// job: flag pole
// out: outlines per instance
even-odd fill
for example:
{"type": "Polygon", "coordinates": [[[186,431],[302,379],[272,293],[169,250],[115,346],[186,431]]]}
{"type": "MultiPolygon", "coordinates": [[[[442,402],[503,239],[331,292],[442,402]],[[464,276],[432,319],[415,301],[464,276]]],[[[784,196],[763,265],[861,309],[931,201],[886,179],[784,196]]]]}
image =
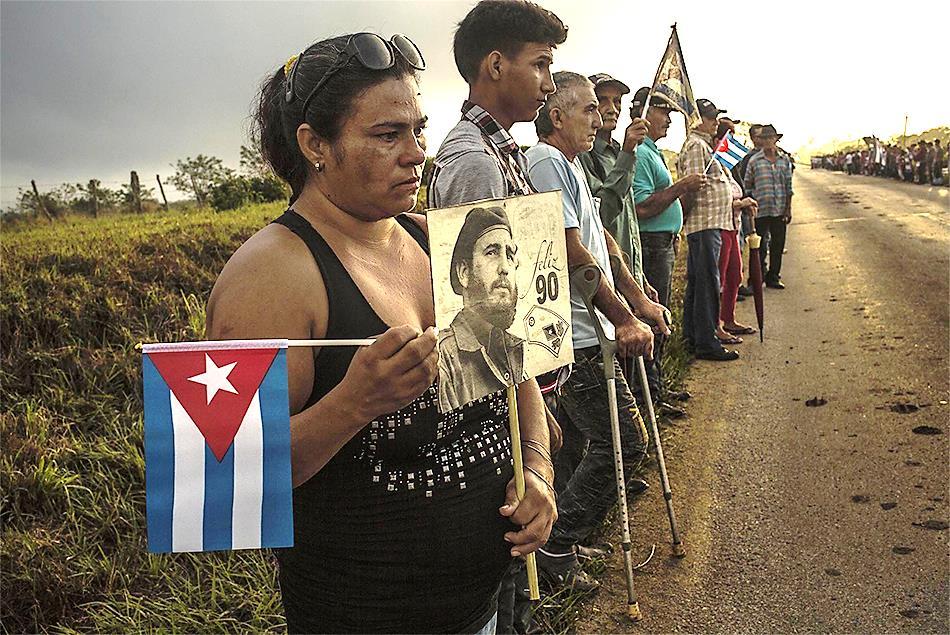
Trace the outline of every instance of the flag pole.
{"type": "MultiPolygon", "coordinates": [[[[512,385],[507,388],[507,396],[514,476],[517,497],[519,501],[523,500],[526,490],[523,459],[521,448],[520,427],[518,413],[516,386],[512,385]]],[[[540,600],[540,595],[536,560],[536,556],[534,552],[525,555],[529,588],[529,600],[540,600]]]]}
{"type": "Polygon", "coordinates": [[[319,339],[297,340],[288,340],[288,347],[309,347],[352,346],[359,347],[372,345],[376,340],[373,338],[365,339],[319,339]]]}
{"type": "MultiPolygon", "coordinates": [[[[356,347],[369,346],[376,342],[375,338],[368,338],[364,339],[319,339],[297,340],[266,340],[268,345],[286,342],[286,346],[291,347],[343,347],[352,346],[356,347]]],[[[227,349],[230,340],[224,340],[219,342],[203,341],[202,345],[220,344],[227,349]]],[[[147,343],[139,342],[134,345],[135,350],[141,351],[147,343]]],[[[247,348],[245,345],[240,348],[247,348]]]]}

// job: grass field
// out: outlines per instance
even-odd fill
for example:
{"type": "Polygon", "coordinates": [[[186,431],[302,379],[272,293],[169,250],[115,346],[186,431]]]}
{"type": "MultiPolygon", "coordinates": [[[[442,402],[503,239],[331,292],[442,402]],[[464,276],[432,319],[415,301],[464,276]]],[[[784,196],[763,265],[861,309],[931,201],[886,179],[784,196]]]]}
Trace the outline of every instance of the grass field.
{"type": "MultiPolygon", "coordinates": [[[[229,631],[280,631],[284,626],[271,555],[263,552],[153,556],[146,551],[140,353],[133,348],[137,342],[203,339],[204,305],[218,272],[239,244],[282,211],[280,204],[252,206],[221,214],[205,210],[166,214],[125,215],[5,228],[0,243],[0,321],[0,496],[2,591],[0,598],[0,627],[4,632],[229,631]]],[[[568,629],[577,598],[556,597],[548,600],[541,616],[555,630],[568,629]]],[[[685,365],[680,345],[674,340],[671,378],[678,382],[685,365]]]]}

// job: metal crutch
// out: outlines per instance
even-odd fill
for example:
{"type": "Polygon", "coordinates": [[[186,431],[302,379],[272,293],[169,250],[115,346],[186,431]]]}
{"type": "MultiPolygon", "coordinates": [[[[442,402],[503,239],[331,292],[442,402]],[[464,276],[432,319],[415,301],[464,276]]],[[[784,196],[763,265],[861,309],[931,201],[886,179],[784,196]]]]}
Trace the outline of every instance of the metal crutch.
{"type": "Polygon", "coordinates": [[[594,324],[603,357],[608,396],[617,491],[622,523],[622,545],[627,589],[628,617],[634,621],[640,621],[642,616],[633,586],[633,569],[629,520],[621,445],[621,440],[616,389],[615,359],[616,342],[607,338],[595,313],[592,300],[600,285],[601,271],[597,265],[587,264],[576,268],[571,274],[571,288],[576,289],[582,297],[594,324]]]}
{"type": "MultiPolygon", "coordinates": [[[[652,395],[650,390],[643,357],[638,355],[636,362],[639,379],[642,389],[642,394],[647,408],[652,432],[654,439],[663,492],[671,531],[673,555],[678,558],[683,558],[686,554],[685,547],[680,536],[672,502],[672,493],[666,468],[664,454],[652,401],[652,395]]],[[[668,327],[672,327],[672,318],[668,309],[664,308],[664,319],[668,327]]],[[[611,265],[615,278],[619,275],[616,269],[619,264],[611,257],[611,265]]],[[[628,381],[633,379],[628,377],[628,381]]]]}
{"type": "Polygon", "coordinates": [[[653,406],[651,394],[646,373],[644,360],[641,355],[636,361],[644,399],[647,409],[654,439],[664,498],[666,505],[672,538],[672,549],[674,557],[683,558],[686,554],[685,547],[679,533],[672,501],[672,494],[667,473],[662,445],[653,406]]]}

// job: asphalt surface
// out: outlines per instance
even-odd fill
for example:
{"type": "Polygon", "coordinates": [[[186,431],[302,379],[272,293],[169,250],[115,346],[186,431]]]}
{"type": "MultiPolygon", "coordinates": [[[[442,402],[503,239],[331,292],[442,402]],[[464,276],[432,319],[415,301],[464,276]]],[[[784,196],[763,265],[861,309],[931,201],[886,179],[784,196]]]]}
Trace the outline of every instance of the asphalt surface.
{"type": "MultiPolygon", "coordinates": [[[[729,363],[697,362],[690,368],[688,417],[677,424],[665,446],[677,513],[688,553],[684,560],[673,559],[658,475],[651,474],[652,489],[632,506],[635,555],[641,560],[655,542],[657,556],[634,575],[643,620],[635,625],[626,620],[626,595],[620,554],[611,556],[600,592],[580,610],[577,632],[849,632],[950,632],[950,558],[947,523],[950,518],[950,411],[948,278],[950,274],[950,197],[946,189],[798,168],[795,178],[796,197],[783,268],[784,291],[765,290],[765,343],[750,335],[737,347],[743,358],[729,363]],[[805,405],[817,396],[825,405],[805,405]]],[[[739,304],[738,319],[754,324],[752,299],[739,304]]]]}

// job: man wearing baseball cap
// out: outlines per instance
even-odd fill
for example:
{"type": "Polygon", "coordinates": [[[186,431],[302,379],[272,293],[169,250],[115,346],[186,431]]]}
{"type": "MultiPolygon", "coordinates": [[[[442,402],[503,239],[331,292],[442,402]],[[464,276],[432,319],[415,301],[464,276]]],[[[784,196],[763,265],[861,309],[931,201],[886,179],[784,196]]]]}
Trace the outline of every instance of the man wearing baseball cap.
{"type": "Polygon", "coordinates": [[[642,285],[642,257],[640,251],[639,230],[632,193],[632,181],[636,166],[636,148],[647,135],[647,124],[645,119],[635,118],[626,129],[622,144],[610,138],[618,123],[622,96],[631,92],[627,85],[605,73],[599,73],[589,77],[594,87],[603,124],[598,130],[592,150],[578,155],[587,177],[593,196],[600,199],[599,212],[605,227],[618,243],[634,276],[650,296],[649,288],[642,285]]]}
{"type": "Polygon", "coordinates": [[[725,349],[717,336],[720,313],[720,287],[719,264],[723,230],[737,230],[733,213],[733,197],[732,180],[721,164],[713,159],[713,146],[719,115],[725,112],[708,99],[697,99],[697,104],[701,120],[690,132],[678,156],[677,165],[679,175],[706,175],[706,183],[702,188],[681,198],[684,215],[684,229],[688,240],[687,281],[683,312],[683,331],[688,344],[694,351],[697,358],[715,361],[731,361],[739,358],[738,352],[725,349]]]}
{"type": "MultiPolygon", "coordinates": [[[[643,275],[643,260],[639,226],[633,192],[633,180],[636,170],[637,147],[646,137],[648,126],[646,120],[635,116],[624,132],[622,143],[611,139],[620,115],[622,97],[630,92],[627,85],[604,72],[588,77],[594,86],[603,125],[599,128],[592,150],[578,155],[593,196],[600,199],[599,213],[605,227],[615,239],[622,251],[627,265],[646,295],[653,301],[658,301],[658,294],[643,275]]],[[[651,364],[648,379],[651,394],[656,402],[656,408],[662,413],[675,418],[687,414],[682,408],[666,403],[655,366],[651,364]]],[[[633,376],[627,376],[628,382],[639,404],[643,404],[642,388],[633,376]]]]}
{"type": "MultiPolygon", "coordinates": [[[[683,218],[680,197],[701,187],[704,177],[693,175],[681,179],[675,183],[656,142],[666,136],[671,122],[669,104],[660,97],[654,95],[645,116],[649,126],[647,137],[637,148],[637,167],[633,183],[634,197],[639,225],[644,278],[657,291],[659,304],[669,306],[674,258],[674,243],[682,226],[683,218]]],[[[662,386],[661,359],[665,336],[659,334],[655,339],[654,359],[646,364],[651,384],[662,386]]],[[[641,112],[650,92],[650,87],[642,87],[635,93],[631,107],[633,113],[641,112]]]]}

